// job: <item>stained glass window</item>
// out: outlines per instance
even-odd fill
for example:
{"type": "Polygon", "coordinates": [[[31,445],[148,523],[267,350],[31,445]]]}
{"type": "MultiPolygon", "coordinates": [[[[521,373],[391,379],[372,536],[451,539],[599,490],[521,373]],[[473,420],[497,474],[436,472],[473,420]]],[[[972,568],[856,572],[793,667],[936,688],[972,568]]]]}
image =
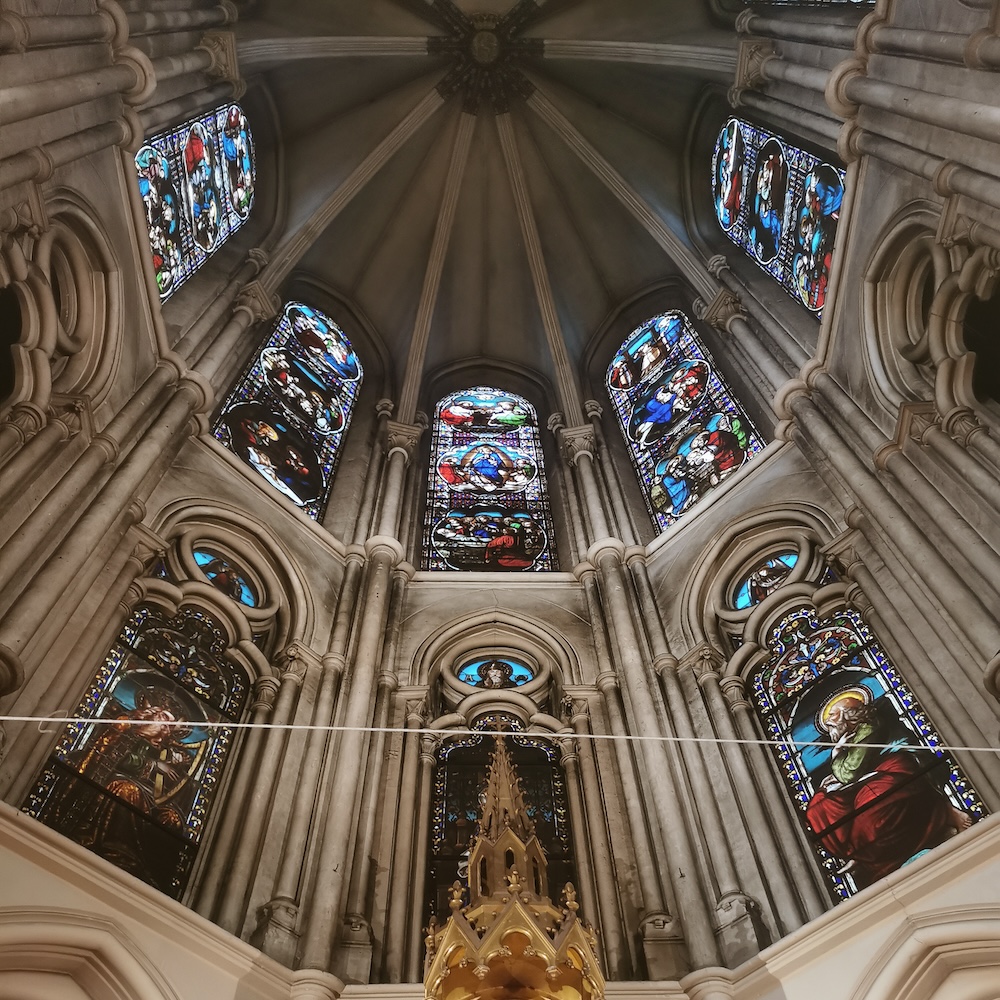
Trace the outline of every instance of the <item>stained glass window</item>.
{"type": "Polygon", "coordinates": [[[724,126],[718,138],[713,159],[713,192],[717,218],[725,233],[792,296],[818,315],[825,301],[832,254],[844,189],[844,171],[748,122],[733,118],[724,126]]]}
{"type": "Polygon", "coordinates": [[[428,910],[442,920],[449,915],[449,888],[456,879],[466,880],[469,851],[480,813],[480,795],[485,786],[496,728],[514,732],[504,738],[518,774],[527,811],[547,858],[549,886],[559,887],[575,879],[565,784],[557,749],[545,738],[517,732],[523,728],[518,719],[499,711],[478,719],[473,728],[485,732],[446,740],[439,750],[434,782],[428,910]]]}
{"type": "Polygon", "coordinates": [[[246,116],[237,104],[226,104],[209,113],[151,138],[135,155],[140,191],[144,203],[156,278],[161,300],[165,300],[185,281],[249,218],[254,196],[255,164],[252,135],[246,116]]]}
{"type": "Polygon", "coordinates": [[[834,893],[844,899],[917,858],[984,816],[987,811],[971,784],[948,753],[941,749],[941,740],[904,680],[883,652],[871,631],[856,613],[847,609],[822,620],[808,606],[789,613],[773,628],[768,642],[774,656],[751,680],[752,698],[768,738],[778,741],[772,749],[834,893]]]}
{"type": "Polygon", "coordinates": [[[531,668],[519,661],[510,657],[478,657],[459,668],[458,679],[470,686],[493,689],[499,689],[519,687],[531,681],[535,675],[531,668]]]}
{"type": "Polygon", "coordinates": [[[764,447],[743,409],[737,403],[685,315],[672,310],[649,319],[629,336],[613,359],[607,373],[607,387],[643,488],[651,516],[662,531],[673,523],[700,499],[764,447]]]}
{"type": "Polygon", "coordinates": [[[798,561],[798,554],[793,551],[785,551],[766,557],[758,562],[738,583],[735,592],[734,607],[738,610],[745,610],[758,604],[782,585],[798,561]]]}
{"type": "Polygon", "coordinates": [[[249,607],[256,607],[258,603],[256,591],[247,574],[234,564],[232,560],[210,548],[200,547],[193,550],[194,560],[210,582],[218,589],[231,598],[249,607]]]}
{"type": "Polygon", "coordinates": [[[242,671],[225,660],[226,641],[221,626],[203,611],[188,607],[172,617],[152,607],[142,607],[132,616],[74,713],[78,721],[67,724],[23,809],[54,829],[176,899],[184,890],[221,772],[233,739],[233,729],[220,724],[239,720],[248,694],[248,679],[242,671]]]}
{"type": "Polygon", "coordinates": [[[435,413],[424,537],[423,569],[447,570],[527,571],[556,569],[552,527],[536,413],[523,397],[494,388],[480,386],[454,393],[441,400],[435,413]]]}
{"type": "Polygon", "coordinates": [[[276,489],[316,520],[321,516],[329,495],[335,469],[363,377],[362,365],[343,331],[324,313],[298,302],[287,303],[272,333],[226,401],[214,429],[215,436],[276,489]]]}

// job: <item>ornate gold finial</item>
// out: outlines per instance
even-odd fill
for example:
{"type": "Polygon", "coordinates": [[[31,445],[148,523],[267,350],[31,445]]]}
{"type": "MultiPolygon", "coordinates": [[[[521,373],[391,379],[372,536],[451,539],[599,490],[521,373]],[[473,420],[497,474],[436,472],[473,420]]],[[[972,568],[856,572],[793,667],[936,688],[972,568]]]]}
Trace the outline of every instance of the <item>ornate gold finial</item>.
{"type": "Polygon", "coordinates": [[[450,893],[451,896],[449,906],[454,914],[462,908],[464,891],[462,884],[456,880],[453,884],[450,893]]]}
{"type": "Polygon", "coordinates": [[[574,886],[571,882],[567,882],[563,891],[563,899],[566,907],[570,912],[575,913],[579,910],[579,904],[577,901],[577,893],[574,886]]]}

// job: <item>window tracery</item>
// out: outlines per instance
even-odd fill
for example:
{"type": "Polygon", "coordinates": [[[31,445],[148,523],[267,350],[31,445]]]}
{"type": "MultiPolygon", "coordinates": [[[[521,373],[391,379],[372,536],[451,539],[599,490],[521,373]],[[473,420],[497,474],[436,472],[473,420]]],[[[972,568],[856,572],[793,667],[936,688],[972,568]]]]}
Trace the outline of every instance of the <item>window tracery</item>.
{"type": "Polygon", "coordinates": [[[363,378],[363,368],[346,335],[334,321],[320,311],[297,301],[286,304],[271,334],[225,402],[214,428],[215,437],[310,517],[318,520],[325,509],[337,464],[363,378]]]}
{"type": "Polygon", "coordinates": [[[235,731],[225,724],[240,720],[249,692],[249,678],[226,658],[227,639],[220,623],[204,610],[188,606],[171,615],[153,605],[143,605],[131,616],[74,713],[76,721],[67,724],[23,808],[28,814],[174,898],[183,894],[235,731]]]}
{"type": "Polygon", "coordinates": [[[436,408],[431,445],[431,461],[425,522],[423,569],[444,570],[525,571],[555,569],[554,538],[536,412],[522,396],[487,386],[477,386],[448,395],[436,408]]]}
{"type": "Polygon", "coordinates": [[[714,205],[719,224],[724,233],[794,298],[819,315],[825,302],[838,219],[844,194],[845,171],[742,119],[731,118],[722,129],[717,140],[712,164],[714,205]]]}
{"type": "Polygon", "coordinates": [[[252,134],[245,114],[238,104],[226,104],[203,116],[152,137],[136,154],[135,162],[146,215],[155,273],[161,301],[169,298],[249,217],[254,198],[255,160],[252,134]]]}
{"type": "Polygon", "coordinates": [[[473,687],[491,689],[507,689],[520,687],[535,679],[535,671],[521,660],[508,656],[499,656],[483,657],[479,656],[461,666],[456,675],[460,681],[473,687]]]}
{"type": "Polygon", "coordinates": [[[607,370],[606,385],[641,483],[649,512],[660,531],[666,528],[763,448],[763,443],[716,368],[686,316],[678,311],[669,311],[653,317],[633,331],[616,354],[607,370]]]}

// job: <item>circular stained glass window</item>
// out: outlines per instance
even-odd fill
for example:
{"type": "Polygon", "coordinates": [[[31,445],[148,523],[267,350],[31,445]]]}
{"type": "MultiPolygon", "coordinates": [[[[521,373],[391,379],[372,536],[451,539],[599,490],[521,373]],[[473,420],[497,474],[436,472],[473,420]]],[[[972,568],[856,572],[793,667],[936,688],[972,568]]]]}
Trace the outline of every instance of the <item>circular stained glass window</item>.
{"type": "Polygon", "coordinates": [[[244,572],[234,565],[230,559],[211,549],[202,547],[192,550],[195,561],[210,583],[229,597],[249,607],[257,607],[258,597],[255,589],[244,572]]]}
{"type": "Polygon", "coordinates": [[[798,559],[798,553],[791,551],[786,551],[769,556],[755,565],[753,569],[741,579],[735,591],[734,605],[737,610],[743,610],[757,605],[784,583],[798,559]]]}
{"type": "Polygon", "coordinates": [[[474,687],[494,689],[517,688],[534,679],[535,673],[530,667],[514,659],[507,657],[482,657],[470,661],[458,670],[459,681],[474,687]]]}

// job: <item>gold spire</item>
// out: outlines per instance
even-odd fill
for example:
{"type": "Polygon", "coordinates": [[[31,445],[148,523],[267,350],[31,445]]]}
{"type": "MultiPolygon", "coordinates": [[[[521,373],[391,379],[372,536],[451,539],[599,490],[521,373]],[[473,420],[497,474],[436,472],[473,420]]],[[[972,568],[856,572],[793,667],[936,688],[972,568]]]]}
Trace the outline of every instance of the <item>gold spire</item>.
{"type": "Polygon", "coordinates": [[[534,826],[528,815],[519,781],[502,735],[498,731],[482,801],[482,812],[479,825],[479,836],[496,841],[507,827],[523,842],[527,842],[534,834],[534,826]]]}
{"type": "Polygon", "coordinates": [[[527,812],[518,777],[500,732],[481,799],[482,813],[469,864],[469,905],[463,903],[464,889],[458,881],[453,885],[449,918],[441,928],[434,919],[427,930],[425,968],[425,1000],[603,1000],[604,982],[597,956],[598,947],[594,929],[582,921],[573,885],[567,884],[562,895],[562,905],[554,904],[548,895],[546,859],[527,812]]]}

